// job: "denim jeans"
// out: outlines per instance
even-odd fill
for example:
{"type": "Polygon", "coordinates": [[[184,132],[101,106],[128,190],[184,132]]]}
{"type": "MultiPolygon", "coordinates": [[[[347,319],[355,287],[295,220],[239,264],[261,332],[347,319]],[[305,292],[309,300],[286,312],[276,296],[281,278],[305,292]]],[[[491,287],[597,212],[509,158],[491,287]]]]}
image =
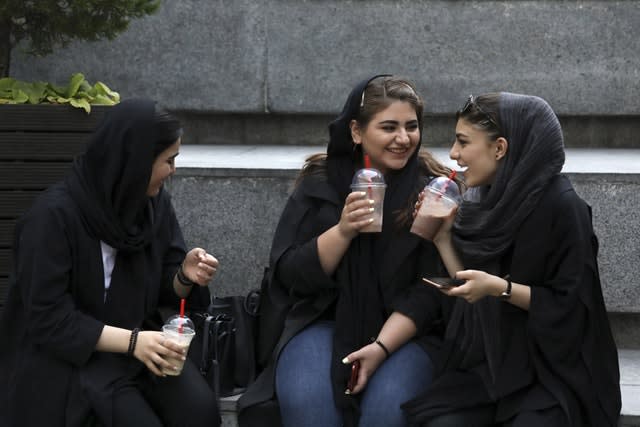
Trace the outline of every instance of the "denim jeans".
{"type": "MultiPolygon", "coordinates": [[[[292,338],[280,355],[276,369],[276,390],[284,427],[338,427],[342,425],[341,415],[334,403],[330,374],[333,340],[334,322],[321,321],[311,325],[292,338]]],[[[362,393],[360,427],[383,427],[406,426],[407,422],[400,405],[425,390],[430,384],[432,377],[432,364],[428,355],[418,344],[410,342],[396,351],[379,366],[362,393]]]]}

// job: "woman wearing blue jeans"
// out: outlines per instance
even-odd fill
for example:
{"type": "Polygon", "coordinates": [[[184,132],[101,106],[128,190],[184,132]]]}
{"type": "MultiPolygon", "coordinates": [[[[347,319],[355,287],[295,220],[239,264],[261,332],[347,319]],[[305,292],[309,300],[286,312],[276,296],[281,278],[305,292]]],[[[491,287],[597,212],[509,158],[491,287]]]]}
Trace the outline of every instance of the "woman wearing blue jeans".
{"type": "Polygon", "coordinates": [[[260,362],[266,369],[239,402],[241,413],[262,402],[277,396],[283,426],[406,426],[400,405],[426,389],[430,384],[432,364],[424,345],[430,340],[421,301],[427,291],[419,279],[425,275],[442,274],[444,268],[433,244],[410,233],[411,216],[419,191],[432,176],[446,176],[450,172],[426,152],[420,153],[423,103],[410,81],[390,76],[377,76],[360,83],[353,89],[341,114],[329,125],[330,141],[326,152],[308,157],[281,217],[272,245],[269,280],[262,288],[260,362]],[[352,191],[350,185],[355,172],[366,166],[380,170],[387,185],[384,199],[382,232],[364,232],[376,213],[370,191],[352,191]],[[348,385],[354,361],[361,365],[352,385],[348,385]]]}

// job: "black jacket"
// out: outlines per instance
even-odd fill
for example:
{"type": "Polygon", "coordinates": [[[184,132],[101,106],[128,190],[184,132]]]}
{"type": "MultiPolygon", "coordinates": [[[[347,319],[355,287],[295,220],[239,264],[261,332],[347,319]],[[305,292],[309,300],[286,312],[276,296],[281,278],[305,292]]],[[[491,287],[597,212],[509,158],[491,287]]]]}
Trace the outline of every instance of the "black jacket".
{"type": "MultiPolygon", "coordinates": [[[[488,380],[486,360],[473,364],[463,358],[460,351],[463,334],[472,342],[473,331],[466,329],[445,341],[441,369],[429,391],[405,405],[413,425],[420,425],[427,419],[441,413],[488,403],[497,403],[496,421],[503,421],[524,409],[539,409],[559,404],[567,416],[570,426],[615,427],[617,423],[621,405],[617,351],[612,336],[603,299],[597,263],[598,242],[592,228],[590,207],[575,193],[567,177],[559,176],[552,180],[537,206],[520,227],[508,256],[502,260],[502,274],[510,274],[511,281],[531,286],[531,299],[528,313],[505,302],[497,304],[500,311],[499,322],[495,331],[501,350],[494,381],[488,380]]],[[[427,312],[436,312],[451,299],[434,292],[427,312]]],[[[460,299],[455,304],[468,304],[460,299]]]]}
{"type": "MultiPolygon", "coordinates": [[[[332,309],[340,291],[336,277],[328,277],[321,268],[317,250],[317,237],[325,231],[339,222],[343,202],[323,176],[313,175],[304,178],[290,197],[282,214],[274,238],[270,261],[270,275],[263,288],[261,303],[259,361],[264,369],[257,380],[240,399],[239,406],[241,412],[254,405],[271,399],[274,394],[275,363],[280,352],[290,339],[306,326],[332,309]]],[[[420,278],[428,274],[442,274],[443,267],[434,245],[408,232],[408,225],[398,230],[384,252],[384,264],[379,268],[380,282],[393,293],[390,305],[380,308],[388,316],[395,310],[413,319],[418,328],[418,335],[426,335],[432,325],[427,323],[423,300],[428,297],[425,286],[420,283],[420,278]]],[[[421,339],[438,341],[433,335],[421,339]]],[[[336,274],[340,274],[341,264],[336,274]]]]}
{"type": "MultiPolygon", "coordinates": [[[[90,235],[76,206],[64,184],[57,184],[40,196],[16,228],[14,273],[10,281],[9,293],[0,328],[0,426],[80,426],[88,412],[90,395],[82,383],[90,380],[92,369],[100,370],[98,356],[94,349],[107,318],[127,305],[126,288],[117,296],[115,289],[110,289],[105,303],[104,277],[100,241],[90,235]]],[[[142,253],[145,261],[144,280],[145,307],[137,311],[146,314],[135,320],[138,326],[153,318],[159,303],[178,308],[179,300],[172,288],[173,277],[185,254],[185,244],[168,194],[162,191],[152,202],[156,210],[167,214],[156,218],[153,237],[142,253]]],[[[147,369],[136,359],[114,354],[107,370],[119,364],[125,369],[138,370],[147,369]]],[[[207,301],[208,291],[204,287],[191,297],[207,301]]],[[[123,284],[128,281],[124,271],[123,284]]]]}

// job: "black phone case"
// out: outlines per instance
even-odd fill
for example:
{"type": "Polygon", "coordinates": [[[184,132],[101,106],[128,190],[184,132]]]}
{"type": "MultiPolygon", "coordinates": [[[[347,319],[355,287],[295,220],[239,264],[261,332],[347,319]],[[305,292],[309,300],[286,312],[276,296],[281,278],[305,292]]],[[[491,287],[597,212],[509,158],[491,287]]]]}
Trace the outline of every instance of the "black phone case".
{"type": "Polygon", "coordinates": [[[466,281],[462,279],[458,279],[447,277],[428,277],[423,279],[428,280],[437,284],[443,287],[453,287],[463,285],[466,281]]]}

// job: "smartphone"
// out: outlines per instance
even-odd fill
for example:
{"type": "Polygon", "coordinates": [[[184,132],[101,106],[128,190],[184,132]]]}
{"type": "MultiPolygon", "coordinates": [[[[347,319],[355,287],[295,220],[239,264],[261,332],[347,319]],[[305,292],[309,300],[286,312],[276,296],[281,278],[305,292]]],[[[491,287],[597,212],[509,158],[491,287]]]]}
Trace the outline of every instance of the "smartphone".
{"type": "Polygon", "coordinates": [[[347,391],[351,392],[356,385],[357,383],[358,375],[360,367],[360,363],[359,360],[356,360],[352,363],[351,368],[351,372],[349,380],[347,384],[347,391]]]}
{"type": "Polygon", "coordinates": [[[429,278],[422,278],[423,281],[434,286],[438,288],[449,288],[459,286],[465,284],[466,280],[447,277],[433,277],[429,278]]]}

